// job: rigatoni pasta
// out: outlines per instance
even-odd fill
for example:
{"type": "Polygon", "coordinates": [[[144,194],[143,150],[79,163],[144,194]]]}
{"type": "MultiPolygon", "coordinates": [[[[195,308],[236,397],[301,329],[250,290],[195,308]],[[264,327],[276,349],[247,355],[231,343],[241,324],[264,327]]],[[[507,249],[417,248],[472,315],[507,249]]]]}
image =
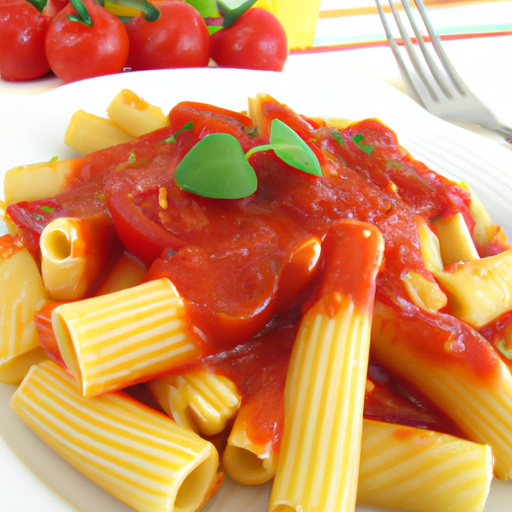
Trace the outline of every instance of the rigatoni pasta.
{"type": "Polygon", "coordinates": [[[487,445],[471,442],[449,435],[428,430],[369,420],[364,420],[363,427],[361,462],[359,470],[358,505],[366,507],[389,510],[395,509],[398,504],[402,512],[431,512],[435,510],[446,512],[482,512],[489,490],[492,477],[493,457],[491,448],[487,445]]]}
{"type": "Polygon", "coordinates": [[[0,238],[0,273],[2,277],[0,288],[0,382],[9,383],[19,383],[32,364],[46,359],[38,340],[34,318],[35,313],[49,301],[48,297],[35,261],[21,242],[10,235],[5,235],[0,238]]]}
{"type": "Polygon", "coordinates": [[[148,386],[153,395],[167,414],[180,424],[205,436],[213,436],[222,432],[230,424],[240,408],[241,398],[234,383],[223,375],[219,375],[201,368],[191,368],[152,380],[148,386]]]}
{"type": "Polygon", "coordinates": [[[375,226],[353,221],[339,221],[328,233],[322,249],[322,279],[313,305],[302,317],[290,360],[285,391],[285,424],[279,461],[270,499],[270,512],[313,512],[320,507],[324,510],[349,511],[355,509],[365,389],[369,352],[372,313],[377,275],[380,271],[383,253],[383,238],[375,226]]]}
{"type": "Polygon", "coordinates": [[[190,431],[179,426],[169,418],[139,404],[124,394],[106,394],[95,399],[87,400],[82,397],[76,382],[68,373],[53,362],[46,362],[32,368],[12,398],[12,406],[19,416],[48,444],[73,466],[97,484],[139,512],[196,512],[202,505],[204,500],[217,484],[218,454],[213,445],[190,431]]]}
{"type": "Polygon", "coordinates": [[[184,302],[171,282],[163,278],[120,291],[58,306],[52,313],[52,323],[60,351],[67,366],[79,381],[81,391],[85,397],[91,397],[143,381],[183,364],[196,360],[202,356],[201,341],[190,329],[186,322],[184,302]]]}
{"type": "Polygon", "coordinates": [[[85,218],[60,217],[48,224],[41,235],[40,241],[41,255],[41,273],[45,287],[51,298],[55,300],[76,300],[89,296],[96,291],[105,275],[113,266],[120,253],[120,244],[113,226],[108,216],[103,214],[85,218]]]}
{"type": "Polygon", "coordinates": [[[494,470],[500,479],[512,479],[512,445],[509,440],[512,427],[512,374],[496,354],[488,361],[478,358],[479,349],[490,354],[493,350],[486,345],[485,340],[475,336],[472,347],[469,338],[463,339],[460,333],[440,325],[433,319],[429,330],[426,323],[424,331],[419,331],[413,317],[399,316],[394,309],[378,302],[375,308],[372,330],[372,354],[376,361],[407,382],[414,382],[415,386],[423,395],[432,400],[455,422],[469,440],[491,446],[495,457],[494,470]],[[472,368],[459,362],[468,352],[474,356],[472,368]],[[415,336],[421,350],[409,343],[408,336],[415,336]],[[444,359],[432,357],[438,351],[444,354],[444,359]],[[462,366],[464,378],[460,378],[462,366]]]}

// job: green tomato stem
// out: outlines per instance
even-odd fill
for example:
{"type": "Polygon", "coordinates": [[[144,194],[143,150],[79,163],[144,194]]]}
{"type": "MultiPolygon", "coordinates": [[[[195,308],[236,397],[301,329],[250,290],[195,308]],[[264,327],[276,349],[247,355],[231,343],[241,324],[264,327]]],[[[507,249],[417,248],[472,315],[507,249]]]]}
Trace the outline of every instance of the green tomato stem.
{"type": "Polygon", "coordinates": [[[73,22],[80,23],[88,27],[92,27],[93,23],[88,10],[82,1],[83,0],[70,0],[70,2],[74,8],[77,14],[75,15],[68,15],[67,19],[73,22]]]}
{"type": "Polygon", "coordinates": [[[41,13],[42,13],[47,5],[47,1],[49,0],[26,0],[27,2],[33,6],[41,13]]]}

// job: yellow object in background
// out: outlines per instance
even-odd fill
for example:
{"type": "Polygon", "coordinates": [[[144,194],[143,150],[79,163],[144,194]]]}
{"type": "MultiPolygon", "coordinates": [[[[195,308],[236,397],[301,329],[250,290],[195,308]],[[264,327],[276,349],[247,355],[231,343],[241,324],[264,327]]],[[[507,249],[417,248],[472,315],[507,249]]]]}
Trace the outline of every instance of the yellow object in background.
{"type": "Polygon", "coordinates": [[[316,27],[320,5],[320,0],[257,0],[253,7],[263,8],[273,13],[279,19],[285,30],[290,49],[303,49],[312,47],[314,42],[316,27]]]}

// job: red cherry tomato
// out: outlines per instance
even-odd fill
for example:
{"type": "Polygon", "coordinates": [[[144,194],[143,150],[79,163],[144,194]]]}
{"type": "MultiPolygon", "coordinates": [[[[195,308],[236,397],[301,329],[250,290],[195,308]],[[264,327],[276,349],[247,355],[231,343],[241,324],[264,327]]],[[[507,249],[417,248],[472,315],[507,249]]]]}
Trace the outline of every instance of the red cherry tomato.
{"type": "Polygon", "coordinates": [[[233,25],[215,32],[211,37],[211,50],[210,55],[217,65],[224,67],[281,71],[285,63],[288,53],[286,34],[280,22],[272,13],[260,8],[251,8],[238,18],[233,25]]]}
{"type": "Polygon", "coordinates": [[[209,54],[210,38],[206,24],[197,10],[190,5],[182,1],[171,0],[154,3],[162,14],[157,21],[147,21],[141,16],[131,19],[125,23],[130,42],[130,49],[127,66],[134,70],[173,68],[182,67],[206,67],[209,61],[209,54]]]}
{"type": "Polygon", "coordinates": [[[46,57],[44,45],[45,36],[51,21],[51,12],[47,8],[41,13],[32,5],[25,0],[1,0],[0,5],[0,69],[1,77],[5,80],[25,80],[39,77],[49,72],[50,68],[46,57]]]}
{"type": "Polygon", "coordinates": [[[125,65],[128,54],[129,42],[127,34],[122,22],[116,17],[92,0],[82,0],[89,13],[93,26],[87,26],[82,23],[69,20],[67,15],[77,15],[74,7],[70,4],[60,11],[49,27],[45,42],[48,61],[53,72],[60,78],[67,82],[103,75],[121,72],[125,65]]]}

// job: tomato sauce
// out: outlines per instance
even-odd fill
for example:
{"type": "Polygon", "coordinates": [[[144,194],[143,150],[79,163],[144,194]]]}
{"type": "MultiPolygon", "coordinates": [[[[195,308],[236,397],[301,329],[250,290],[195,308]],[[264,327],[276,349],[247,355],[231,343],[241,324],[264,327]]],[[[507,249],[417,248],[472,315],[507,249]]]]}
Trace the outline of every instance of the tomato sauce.
{"type": "MultiPolygon", "coordinates": [[[[289,326],[282,326],[274,331],[253,340],[232,350],[208,357],[191,365],[192,369],[200,367],[214,373],[225,376],[234,382],[241,397],[244,414],[245,433],[252,442],[261,446],[266,446],[269,451],[279,453],[284,424],[284,391],[289,360],[297,328],[289,326]]],[[[433,430],[460,436],[460,432],[447,420],[408,392],[380,367],[370,363],[367,391],[365,396],[364,413],[365,418],[433,430]]]]}
{"type": "MultiPolygon", "coordinates": [[[[385,242],[385,266],[378,278],[377,299],[394,308],[399,316],[398,329],[412,350],[451,371],[467,366],[476,379],[492,379],[497,361],[482,336],[452,317],[427,313],[411,303],[402,279],[405,272],[414,271],[434,281],[423,262],[415,217],[421,215],[430,220],[459,211],[469,219],[469,197],[467,191],[436,174],[414,159],[399,145],[393,132],[376,120],[366,120],[339,131],[298,115],[273,100],[267,99],[262,108],[266,122],[279,117],[292,127],[320,157],[324,173],[321,177],[308,175],[287,165],[271,151],[256,152],[250,160],[258,179],[258,191],[246,198],[234,200],[211,199],[194,195],[179,188],[172,175],[176,165],[198,140],[211,133],[221,132],[235,135],[244,150],[267,141],[264,131],[258,135],[249,118],[216,107],[188,102],[177,106],[170,112],[170,126],[135,141],[84,157],[67,191],[51,200],[56,215],[90,215],[92,210],[108,211],[123,243],[130,252],[150,266],[146,280],[165,276],[171,279],[187,303],[192,324],[213,353],[226,350],[251,339],[271,324],[276,315],[297,314],[305,300],[316,271],[314,260],[305,258],[302,268],[295,263],[293,272],[288,272],[292,254],[307,240],[324,238],[331,225],[342,218],[355,219],[371,223],[381,231],[385,242]],[[445,350],[448,336],[457,337],[463,350],[445,350]],[[302,283],[294,301],[288,292],[296,279],[302,283]],[[183,131],[171,142],[162,142],[184,127],[192,119],[193,128],[183,131]]],[[[44,201],[9,206],[8,212],[21,229],[35,240],[48,219],[34,221],[34,212],[44,201]]]]}

